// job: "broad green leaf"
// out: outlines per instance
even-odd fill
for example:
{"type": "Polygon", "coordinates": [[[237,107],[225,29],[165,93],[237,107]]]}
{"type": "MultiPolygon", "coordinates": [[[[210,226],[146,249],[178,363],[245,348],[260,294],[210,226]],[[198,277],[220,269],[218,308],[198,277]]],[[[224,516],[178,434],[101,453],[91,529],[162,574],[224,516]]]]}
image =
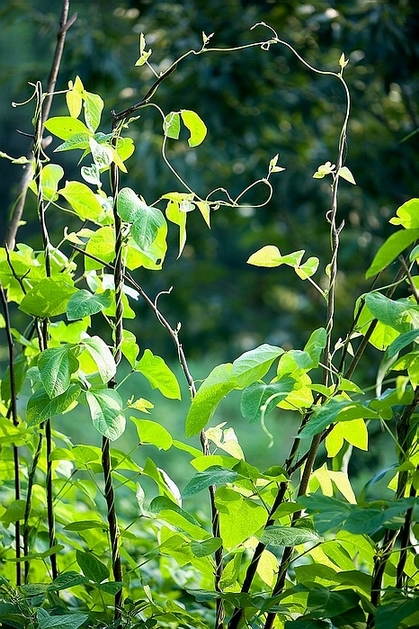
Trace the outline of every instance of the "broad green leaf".
{"type": "Polygon", "coordinates": [[[198,472],[186,485],[182,493],[183,498],[185,498],[195,494],[212,485],[225,485],[233,482],[238,478],[238,474],[235,471],[217,466],[211,466],[202,472],[198,472]]]}
{"type": "Polygon", "coordinates": [[[307,604],[313,617],[329,618],[333,618],[340,615],[349,610],[354,610],[357,606],[360,599],[357,593],[350,589],[342,589],[338,591],[333,591],[320,585],[310,586],[310,590],[307,604]]]}
{"type": "Polygon", "coordinates": [[[387,350],[386,354],[387,358],[391,358],[395,356],[403,349],[410,344],[415,341],[419,335],[419,330],[417,329],[402,334],[391,343],[387,350]]]}
{"type": "Polygon", "coordinates": [[[91,136],[85,133],[76,133],[63,143],[56,147],[55,152],[63,152],[71,150],[81,149],[86,151],[89,147],[89,140],[91,136]]]}
{"type": "Polygon", "coordinates": [[[26,293],[20,304],[19,309],[29,315],[43,318],[56,316],[65,313],[69,299],[76,290],[72,280],[69,276],[62,275],[61,277],[49,277],[42,280],[26,293]]]}
{"type": "Polygon", "coordinates": [[[383,604],[378,606],[375,617],[375,629],[397,629],[401,626],[411,627],[414,628],[418,624],[411,625],[408,621],[409,617],[418,612],[418,602],[416,597],[403,599],[399,596],[397,599],[388,604],[383,604]]]}
{"type": "Polygon", "coordinates": [[[88,617],[86,614],[74,613],[76,614],[64,614],[53,616],[50,615],[45,609],[38,607],[36,612],[39,629],[77,629],[87,621],[88,617]]]}
{"type": "Polygon", "coordinates": [[[336,421],[348,421],[360,418],[365,419],[378,417],[377,413],[373,410],[361,404],[343,398],[343,396],[336,396],[325,404],[315,408],[312,416],[299,435],[302,438],[311,438],[322,431],[328,426],[336,421]]]}
{"type": "Polygon", "coordinates": [[[40,374],[42,383],[49,397],[53,398],[65,392],[70,386],[71,375],[79,369],[79,363],[68,344],[60,347],[47,349],[42,352],[38,359],[38,367],[40,374]]]}
{"type": "Polygon", "coordinates": [[[119,193],[117,199],[117,210],[122,220],[132,223],[131,233],[132,237],[142,252],[146,252],[157,237],[158,230],[165,226],[166,222],[163,214],[159,209],[146,205],[136,194],[131,188],[123,188],[119,193]]]}
{"type": "Polygon", "coordinates": [[[142,357],[135,367],[136,371],[140,372],[146,377],[153,389],[157,388],[164,396],[170,399],[181,399],[181,394],[179,385],[175,375],[170,369],[162,358],[153,354],[150,349],[146,349],[142,357]]]}
{"type": "Polygon", "coordinates": [[[293,267],[296,273],[303,281],[315,274],[318,268],[319,264],[319,259],[316,257],[311,257],[301,265],[293,267]]]}
{"type": "Polygon", "coordinates": [[[191,550],[193,554],[197,557],[203,557],[214,554],[222,545],[222,541],[219,537],[215,537],[209,539],[197,542],[198,541],[191,541],[191,550]]]}
{"type": "Polygon", "coordinates": [[[368,431],[365,422],[362,418],[352,420],[343,422],[338,422],[334,429],[336,429],[347,442],[356,447],[365,451],[368,451],[368,431]]]}
{"type": "Polygon", "coordinates": [[[106,522],[102,521],[94,520],[79,520],[79,521],[68,523],[63,529],[71,531],[76,531],[89,530],[95,528],[99,528],[105,530],[107,530],[109,526],[106,522]]]}
{"type": "Polygon", "coordinates": [[[278,567],[278,559],[273,553],[266,549],[262,553],[259,560],[257,567],[257,573],[262,580],[271,588],[273,587],[277,577],[278,567]]]}
{"type": "MultiPolygon", "coordinates": [[[[115,256],[115,240],[114,229],[110,226],[104,226],[95,231],[88,241],[85,249],[87,253],[94,256],[105,263],[111,263],[115,256]]],[[[86,272],[103,268],[103,264],[86,256],[84,261],[86,272]]]]}
{"type": "Polygon", "coordinates": [[[110,577],[110,572],[107,566],[104,564],[91,553],[85,553],[78,550],[76,552],[76,557],[77,563],[85,576],[96,583],[100,583],[110,577]]]}
{"type": "Polygon", "coordinates": [[[134,417],[130,417],[131,421],[136,425],[138,437],[139,437],[140,445],[146,445],[150,444],[155,446],[160,450],[167,450],[173,445],[173,440],[170,434],[165,427],[156,422],[143,419],[138,419],[134,417]]]}
{"type": "Polygon", "coordinates": [[[61,574],[48,585],[47,591],[59,591],[68,589],[77,585],[86,583],[87,579],[82,575],[77,572],[73,571],[66,571],[61,574]]]}
{"type": "Polygon", "coordinates": [[[128,137],[126,138],[121,138],[121,137],[117,139],[116,151],[119,157],[123,162],[129,158],[135,151],[135,147],[133,139],[128,137]]]}
{"type": "Polygon", "coordinates": [[[118,392],[112,389],[104,389],[92,390],[85,392],[92,419],[93,424],[97,431],[105,437],[113,441],[119,438],[123,433],[125,429],[125,418],[122,413],[123,407],[122,400],[118,392]]]}
{"type": "Polygon", "coordinates": [[[81,182],[71,181],[66,183],[66,186],[62,189],[58,191],[67,201],[79,217],[80,219],[96,221],[103,212],[102,206],[97,197],[90,188],[81,182]]]}
{"type": "Polygon", "coordinates": [[[1,514],[0,520],[6,528],[12,523],[23,520],[25,512],[26,504],[26,500],[16,500],[9,504],[8,506],[2,515],[1,514]]]}
{"type": "Polygon", "coordinates": [[[203,429],[211,417],[222,398],[238,386],[236,381],[231,375],[232,367],[231,363],[219,365],[215,367],[206,379],[202,383],[193,400],[186,419],[185,426],[185,432],[187,437],[193,436],[203,429]]]}
{"type": "Polygon", "coordinates": [[[223,545],[228,550],[243,543],[263,527],[266,522],[267,516],[265,508],[250,499],[244,497],[235,490],[225,487],[221,487],[216,490],[215,499],[216,506],[219,511],[220,521],[221,537],[223,541],[223,545]]]}
{"type": "Polygon", "coordinates": [[[293,389],[296,381],[290,377],[283,377],[280,381],[269,384],[262,382],[254,382],[243,391],[241,403],[241,412],[244,417],[248,418],[250,423],[258,422],[264,416],[271,411],[282,401],[286,398],[293,389]]]}
{"type": "Polygon", "coordinates": [[[49,418],[62,413],[77,399],[81,391],[80,386],[73,384],[65,392],[51,399],[44,389],[39,389],[34,392],[29,399],[26,410],[26,419],[28,427],[36,426],[49,418]]]}
{"type": "Polygon", "coordinates": [[[405,332],[410,331],[410,313],[419,308],[406,300],[395,301],[379,293],[375,292],[365,294],[365,302],[369,310],[376,319],[388,326],[392,327],[400,332],[405,332]]]}
{"type": "Polygon", "coordinates": [[[107,383],[112,379],[116,372],[116,366],[114,358],[109,348],[102,338],[98,336],[91,337],[85,336],[80,343],[80,347],[84,348],[89,353],[95,364],[99,373],[101,380],[105,385],[107,383]]]}
{"type": "Polygon", "coordinates": [[[45,122],[45,128],[52,133],[61,139],[66,140],[76,133],[84,133],[91,137],[93,133],[82,121],[70,116],[60,116],[51,118],[45,122]]]}
{"type": "Polygon", "coordinates": [[[184,124],[190,132],[190,138],[188,139],[188,143],[190,147],[195,147],[201,144],[205,138],[207,133],[207,129],[204,123],[197,113],[193,111],[189,110],[181,110],[180,115],[181,113],[182,120],[184,124]]]}
{"type": "Polygon", "coordinates": [[[84,289],[80,289],[71,296],[67,306],[67,318],[70,320],[77,320],[97,313],[111,306],[112,301],[111,292],[109,289],[104,291],[103,293],[97,293],[93,294],[89,291],[84,289]]]}
{"type": "Polygon", "coordinates": [[[188,534],[192,540],[203,540],[208,538],[208,534],[195,519],[190,513],[183,509],[177,504],[165,496],[158,496],[151,501],[149,509],[151,513],[157,515],[168,523],[173,525],[188,534]]]}
{"type": "Polygon", "coordinates": [[[268,267],[276,267],[280,265],[282,257],[279,250],[276,246],[268,245],[263,247],[248,258],[247,263],[255,266],[268,267]]]}
{"type": "Polygon", "coordinates": [[[157,230],[153,242],[148,245],[146,249],[142,249],[131,237],[129,241],[126,260],[126,266],[131,270],[141,267],[152,270],[160,270],[166,254],[167,248],[167,244],[166,240],[167,236],[167,223],[164,221],[164,225],[157,230]]]}
{"type": "Polygon", "coordinates": [[[417,230],[419,227],[419,198],[414,198],[409,200],[399,207],[396,213],[397,217],[392,218],[389,222],[395,225],[402,225],[405,229],[410,230],[417,230]]]}
{"type": "Polygon", "coordinates": [[[180,117],[179,112],[171,112],[165,116],[163,123],[163,131],[165,136],[174,139],[178,140],[180,133],[180,117]]]}
{"type": "Polygon", "coordinates": [[[282,355],[285,351],[281,348],[272,346],[268,344],[264,344],[243,354],[234,360],[231,372],[231,376],[235,379],[240,387],[245,387],[256,381],[261,379],[268,371],[275,359],[282,355]]]}
{"type": "MultiPolygon", "coordinates": [[[[367,279],[377,274],[388,266],[408,247],[419,238],[419,226],[414,229],[408,229],[405,231],[399,231],[393,234],[381,245],[365,275],[367,279]]],[[[391,222],[395,220],[393,218],[391,222]]]]}
{"type": "Polygon", "coordinates": [[[267,545],[276,546],[294,546],[306,543],[318,543],[322,538],[313,530],[307,528],[297,527],[286,527],[273,525],[266,528],[263,533],[261,538],[261,542],[267,545]]]}

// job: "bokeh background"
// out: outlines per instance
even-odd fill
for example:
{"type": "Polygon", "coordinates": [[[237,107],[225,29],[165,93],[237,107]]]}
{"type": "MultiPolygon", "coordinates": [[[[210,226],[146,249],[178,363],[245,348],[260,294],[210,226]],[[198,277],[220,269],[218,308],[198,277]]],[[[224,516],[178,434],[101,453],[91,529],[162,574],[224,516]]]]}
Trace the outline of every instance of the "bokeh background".
{"type": "MultiPolygon", "coordinates": [[[[182,341],[197,379],[204,377],[213,366],[263,342],[301,349],[313,329],[324,324],[326,306],[316,291],[288,268],[258,269],[245,264],[249,255],[267,243],[277,245],[284,254],[301,248],[321,259],[316,279],[321,285],[329,258],[329,235],[325,216],[330,204],[330,181],[311,178],[318,165],[328,160],[335,162],[345,103],[339,80],[310,73],[285,47],[273,46],[268,52],[255,47],[241,52],[207,54],[187,59],[160,87],[154,99],[164,111],[194,109],[207,124],[208,137],[201,147],[189,150],[185,141],[170,144],[169,157],[181,176],[202,196],[219,186],[227,188],[233,197],[252,182],[266,175],[269,160],[278,152],[285,171],[273,176],[274,196],[264,208],[252,208],[266,198],[263,186],[257,187],[246,199],[250,206],[240,209],[221,209],[213,214],[211,232],[197,212],[189,216],[188,243],[181,258],[177,260],[177,228],[171,225],[169,253],[162,272],[136,271],[136,278],[151,296],[174,286],[170,295],[161,297],[160,307],[172,323],[182,322],[182,341]]],[[[147,67],[135,67],[141,31],[153,51],[150,61],[159,72],[184,52],[201,46],[203,33],[214,33],[211,44],[218,47],[237,46],[268,36],[263,27],[250,31],[255,22],[267,22],[315,68],[337,71],[342,51],[350,61],[344,73],[353,97],[346,164],[355,176],[357,187],[342,181],[339,212],[346,225],[342,235],[337,302],[336,338],[345,334],[351,322],[355,300],[368,287],[363,274],[381,242],[391,232],[388,220],[405,200],[418,195],[419,4],[414,0],[281,0],[172,0],[73,0],[69,11],[79,16],[69,31],[57,87],[61,91],[78,73],[88,91],[99,93],[106,103],[101,131],[109,131],[111,110],[120,111],[142,97],[153,80],[147,67]]],[[[0,3],[0,149],[16,157],[27,152],[30,140],[16,131],[31,133],[32,104],[13,108],[11,102],[23,102],[32,94],[28,83],[41,80],[45,86],[54,49],[61,2],[45,0],[12,0],[0,3]]],[[[121,184],[131,186],[151,204],[167,191],[182,190],[161,159],[161,120],[151,107],[129,129],[137,147],[121,184]]],[[[175,364],[176,355],[169,338],[144,305],[136,304],[137,317],[127,324],[137,335],[142,348],[149,347],[175,364]]],[[[22,168],[0,160],[1,241],[18,191],[22,168]]],[[[34,201],[29,196],[18,240],[40,248],[34,201]]],[[[78,225],[52,210],[48,219],[53,243],[61,241],[64,228],[77,229],[78,225]]],[[[48,150],[51,159],[66,166],[68,178],[79,178],[74,153],[53,155],[54,141],[48,150]]],[[[262,433],[254,455],[278,461],[278,452],[266,450],[267,440],[262,433]]],[[[218,421],[230,420],[238,414],[237,405],[229,401],[220,410],[218,421]]],[[[375,372],[377,358],[373,352],[362,368],[360,380],[375,372]]],[[[66,114],[63,96],[54,98],[53,115],[66,114]]],[[[377,467],[383,463],[379,434],[376,439],[377,467]]],[[[182,422],[187,404],[187,397],[173,421],[182,422]]],[[[271,429],[280,438],[282,428],[272,420],[271,429]]],[[[147,389],[142,395],[155,399],[147,389]]]]}

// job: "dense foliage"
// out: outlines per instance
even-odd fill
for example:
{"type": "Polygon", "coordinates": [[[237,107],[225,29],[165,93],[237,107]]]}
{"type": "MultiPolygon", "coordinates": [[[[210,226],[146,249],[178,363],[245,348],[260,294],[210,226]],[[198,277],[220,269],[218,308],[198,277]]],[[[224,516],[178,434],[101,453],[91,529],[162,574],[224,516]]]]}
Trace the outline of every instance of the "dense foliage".
{"type": "MultiPolygon", "coordinates": [[[[113,81],[122,107],[94,92],[98,71],[70,74],[72,66],[64,64],[69,86],[51,100],[63,42],[69,39],[73,60],[85,50],[70,34],[78,34],[65,2],[48,88],[35,79],[25,127],[32,121],[30,156],[1,151],[15,169],[24,164],[28,186],[25,213],[31,231],[22,230],[15,206],[0,255],[0,294],[7,366],[1,380],[0,521],[0,624],[7,628],[139,628],[154,627],[399,629],[418,626],[418,326],[419,199],[406,200],[411,172],[391,194],[352,167],[352,147],[370,112],[361,96],[351,109],[350,82],[357,83],[357,55],[346,56],[327,37],[369,16],[384,7],[375,2],[368,11],[351,2],[358,15],[306,5],[304,11],[265,3],[272,21],[243,32],[234,21],[239,3],[225,2],[221,19],[212,6],[196,18],[196,3],[138,4],[139,9],[121,4],[100,16],[111,33],[135,21],[140,50],[135,66],[148,84],[141,92],[113,81]],[[249,270],[234,276],[234,290],[248,309],[249,323],[237,316],[243,348],[209,369],[209,375],[199,382],[188,359],[198,336],[190,314],[200,321],[202,307],[211,316],[211,288],[191,272],[198,293],[176,298],[167,290],[174,267],[183,281],[198,250],[226,237],[224,260],[242,260],[249,270]],[[277,303],[289,304],[291,290],[276,278],[284,269],[293,274],[291,285],[304,304],[293,310],[303,317],[280,343],[272,320],[259,327],[252,319],[258,311],[249,288],[271,273],[267,291],[276,285],[277,303]],[[395,228],[365,264],[355,247],[373,214],[360,218],[363,202],[379,208],[386,197],[386,217],[395,228]],[[240,415],[254,441],[263,429],[273,445],[267,421],[285,427],[272,466],[247,454],[234,428],[240,415]],[[388,467],[354,487],[350,469],[356,455],[369,466],[375,457],[368,440],[377,429],[388,433],[392,445],[388,467]],[[282,180],[294,203],[301,194],[302,210],[289,207],[287,221],[270,220],[282,180]],[[305,32],[286,41],[276,30],[278,22],[310,16],[305,32]],[[172,423],[180,397],[187,398],[184,431],[172,423]],[[168,400],[166,414],[160,413],[146,393],[150,387],[168,400]],[[233,398],[234,416],[225,424],[217,414],[225,399],[233,398]],[[358,297],[349,290],[351,273],[368,287],[358,297]],[[318,131],[316,147],[298,122],[301,117],[318,131]],[[299,232],[295,248],[284,239],[285,224],[299,232]],[[220,98],[224,79],[229,87],[217,112],[209,96],[220,98]],[[193,82],[202,107],[194,107],[186,87],[193,82]],[[142,320],[145,309],[157,323],[155,336],[142,320]],[[196,30],[176,36],[186,15],[196,30]],[[164,15],[172,29],[170,42],[159,24],[164,15]],[[183,473],[172,476],[169,460],[173,454],[183,473]],[[157,166],[153,145],[157,147],[169,177],[157,166]],[[225,170],[246,176],[225,184],[225,170]],[[220,35],[211,33],[215,21],[226,20],[220,35]],[[251,81],[255,93],[239,92],[245,80],[251,81]],[[175,347],[164,355],[162,337],[175,347]],[[323,49],[329,66],[318,68],[323,49]],[[177,300],[176,316],[165,314],[177,300]],[[139,31],[143,18],[151,33],[139,31]],[[277,115],[278,94],[285,104],[277,115]],[[321,204],[321,219],[311,214],[321,204]],[[74,426],[83,426],[76,441],[74,426]],[[348,263],[359,257],[350,274],[348,263]]],[[[389,130],[407,138],[416,114],[407,77],[399,76],[405,100],[388,99],[389,130]]],[[[378,22],[401,32],[411,17],[408,3],[389,4],[378,22]]],[[[243,3],[242,24],[266,18],[252,3],[243,3]]],[[[382,88],[396,94],[392,78],[399,70],[386,64],[382,88]]],[[[105,79],[113,64],[99,63],[105,79]]],[[[209,277],[222,272],[207,261],[209,277]]],[[[13,2],[3,16],[13,15],[13,2]]]]}

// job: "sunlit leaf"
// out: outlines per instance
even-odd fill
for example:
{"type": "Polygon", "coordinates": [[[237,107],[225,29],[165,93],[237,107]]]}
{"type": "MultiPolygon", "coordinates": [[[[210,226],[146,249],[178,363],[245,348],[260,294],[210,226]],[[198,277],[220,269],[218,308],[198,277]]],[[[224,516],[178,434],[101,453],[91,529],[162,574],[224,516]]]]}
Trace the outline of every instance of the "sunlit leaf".
{"type": "Polygon", "coordinates": [[[122,412],[123,405],[122,400],[118,392],[112,389],[103,389],[93,390],[91,389],[85,393],[90,411],[93,424],[97,431],[104,436],[112,441],[118,439],[123,433],[125,429],[125,418],[122,412]]]}

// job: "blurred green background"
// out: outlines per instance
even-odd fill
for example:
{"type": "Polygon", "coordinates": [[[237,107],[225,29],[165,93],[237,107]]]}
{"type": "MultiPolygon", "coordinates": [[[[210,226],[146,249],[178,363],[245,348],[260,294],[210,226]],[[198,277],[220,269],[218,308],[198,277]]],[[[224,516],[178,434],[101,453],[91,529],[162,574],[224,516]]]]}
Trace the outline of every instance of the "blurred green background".
{"type": "MultiPolygon", "coordinates": [[[[172,323],[182,322],[181,338],[195,378],[203,378],[213,366],[263,342],[300,349],[313,329],[324,324],[326,308],[319,294],[287,268],[259,269],[246,265],[249,255],[267,243],[277,245],[284,254],[301,248],[321,259],[316,279],[321,285],[329,258],[329,235],[325,216],[330,204],[330,182],[311,178],[318,165],[328,160],[335,162],[344,108],[344,93],[338,80],[310,73],[285,47],[275,46],[266,52],[257,47],[242,52],[208,54],[187,59],[160,87],[154,101],[165,111],[191,109],[198,113],[208,126],[208,138],[198,149],[188,149],[186,142],[170,143],[169,158],[186,182],[203,197],[219,185],[227,188],[233,197],[255,180],[266,175],[269,160],[278,152],[284,172],[273,176],[274,196],[267,206],[255,210],[250,206],[266,199],[263,187],[256,188],[248,198],[249,208],[220,210],[213,214],[211,232],[197,213],[189,215],[188,244],[182,257],[177,261],[177,227],[170,228],[168,257],[161,273],[138,270],[135,278],[152,297],[172,286],[174,291],[160,299],[159,306],[172,323]]],[[[266,21],[314,67],[336,71],[342,51],[350,61],[344,73],[353,97],[346,164],[355,176],[357,187],[341,182],[340,217],[345,223],[339,260],[340,271],[337,295],[336,339],[344,335],[350,324],[355,299],[368,288],[362,276],[383,238],[391,232],[387,221],[404,201],[417,195],[419,124],[419,4],[414,0],[258,1],[244,0],[176,1],[152,0],[71,1],[70,14],[79,13],[76,23],[69,29],[57,90],[63,89],[78,73],[88,91],[100,93],[106,104],[101,131],[109,131],[111,109],[119,111],[140,99],[153,81],[149,69],[135,67],[141,31],[153,51],[150,61],[159,72],[190,48],[199,49],[203,32],[214,35],[210,43],[217,47],[241,45],[268,36],[262,27],[249,31],[256,22],[266,21]]],[[[12,108],[11,101],[23,102],[32,94],[28,82],[39,80],[46,84],[55,42],[61,2],[44,0],[10,0],[0,6],[0,149],[16,157],[27,152],[29,140],[15,130],[31,133],[32,104],[12,108]]],[[[137,149],[120,184],[132,187],[151,204],[163,193],[182,189],[161,160],[161,121],[151,108],[142,111],[140,119],[129,128],[137,149]]],[[[142,349],[149,347],[175,365],[176,354],[165,332],[144,305],[136,304],[137,317],[126,325],[135,332],[142,349]]],[[[1,240],[16,196],[21,168],[0,160],[1,240]]],[[[18,240],[41,247],[34,202],[29,196],[18,240]]],[[[53,244],[60,242],[64,228],[77,229],[79,224],[51,211],[48,220],[53,244]]],[[[77,154],[53,154],[54,142],[48,150],[51,159],[66,166],[68,179],[78,177],[77,154]]],[[[239,423],[237,405],[226,400],[216,423],[232,419],[239,423]]],[[[262,433],[257,442],[261,457],[277,457],[279,453],[266,450],[267,439],[262,433]]],[[[372,352],[360,379],[375,373],[377,356],[372,352]]],[[[66,114],[63,96],[55,97],[52,115],[66,114]]],[[[272,430],[279,441],[284,440],[278,421],[272,430]]],[[[377,438],[377,465],[384,456],[377,438]]],[[[180,408],[178,422],[183,421],[186,405],[180,408]]],[[[284,428],[288,436],[294,430],[291,424],[284,428]]],[[[162,401],[161,417],[169,413],[162,401]]],[[[244,425],[243,438],[250,432],[244,425]]]]}

